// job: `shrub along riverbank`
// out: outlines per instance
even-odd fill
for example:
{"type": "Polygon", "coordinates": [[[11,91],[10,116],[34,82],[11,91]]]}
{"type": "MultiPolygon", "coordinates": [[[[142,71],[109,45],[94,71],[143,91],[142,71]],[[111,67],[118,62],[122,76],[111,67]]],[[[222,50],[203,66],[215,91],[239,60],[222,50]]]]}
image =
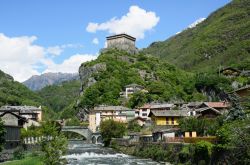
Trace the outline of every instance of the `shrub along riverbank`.
{"type": "Polygon", "coordinates": [[[111,141],[111,147],[117,150],[126,154],[137,156],[143,158],[150,158],[156,161],[162,162],[160,161],[169,162],[175,164],[250,164],[250,126],[250,119],[248,118],[242,120],[238,120],[226,122],[216,131],[216,135],[218,140],[215,144],[205,141],[200,141],[196,143],[192,144],[174,143],[140,143],[134,146],[119,146],[115,141],[111,141]]]}

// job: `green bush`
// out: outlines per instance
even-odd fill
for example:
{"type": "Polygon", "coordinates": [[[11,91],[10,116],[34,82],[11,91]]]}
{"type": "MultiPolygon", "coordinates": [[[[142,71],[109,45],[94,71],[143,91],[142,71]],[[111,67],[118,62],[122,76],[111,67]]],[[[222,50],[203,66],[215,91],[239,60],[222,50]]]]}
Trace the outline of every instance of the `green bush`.
{"type": "Polygon", "coordinates": [[[194,144],[194,152],[193,159],[194,163],[199,163],[197,164],[204,162],[202,163],[209,164],[210,162],[210,161],[212,150],[213,144],[209,143],[211,142],[203,141],[201,141],[194,144]]]}
{"type": "Polygon", "coordinates": [[[102,136],[104,145],[107,146],[111,145],[110,144],[111,139],[114,138],[120,138],[125,135],[126,129],[126,125],[123,123],[119,122],[109,119],[107,120],[105,120],[101,122],[100,127],[100,132],[102,136]]]}
{"type": "Polygon", "coordinates": [[[13,159],[16,160],[20,160],[24,158],[25,156],[24,151],[25,150],[21,147],[19,148],[18,149],[14,151],[13,155],[13,159]]]}

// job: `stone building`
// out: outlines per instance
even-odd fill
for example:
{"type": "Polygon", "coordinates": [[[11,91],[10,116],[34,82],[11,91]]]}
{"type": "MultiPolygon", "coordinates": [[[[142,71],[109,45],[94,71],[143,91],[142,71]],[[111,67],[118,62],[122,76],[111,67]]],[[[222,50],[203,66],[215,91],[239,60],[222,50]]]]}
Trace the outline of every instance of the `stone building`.
{"type": "Polygon", "coordinates": [[[32,125],[36,126],[40,126],[40,122],[42,121],[42,111],[41,107],[29,106],[3,106],[1,107],[0,108],[0,115],[6,112],[11,112],[21,116],[27,119],[27,122],[22,126],[25,128],[26,128],[32,125]]]}
{"type": "Polygon", "coordinates": [[[111,106],[99,105],[101,106],[94,107],[94,108],[89,114],[89,129],[94,133],[98,131],[101,121],[111,119],[118,122],[126,123],[132,120],[135,116],[135,111],[126,107],[120,106],[111,106]]]}
{"type": "Polygon", "coordinates": [[[6,131],[6,133],[4,137],[5,141],[4,149],[11,149],[16,148],[19,144],[20,146],[21,138],[21,130],[20,130],[27,121],[26,118],[19,115],[14,112],[8,111],[6,111],[2,113],[1,112],[0,117],[4,123],[4,127],[6,131]]]}
{"type": "Polygon", "coordinates": [[[138,53],[138,49],[135,46],[135,44],[136,38],[133,37],[129,35],[125,34],[116,34],[118,35],[114,35],[106,37],[107,44],[107,48],[116,48],[122,50],[124,50],[131,54],[135,54],[138,53]]]}

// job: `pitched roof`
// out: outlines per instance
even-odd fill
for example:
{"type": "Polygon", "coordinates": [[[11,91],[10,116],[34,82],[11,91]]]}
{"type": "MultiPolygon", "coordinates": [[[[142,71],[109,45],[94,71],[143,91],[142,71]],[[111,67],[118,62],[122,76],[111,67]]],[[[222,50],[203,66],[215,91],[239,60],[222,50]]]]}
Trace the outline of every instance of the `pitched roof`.
{"type": "Polygon", "coordinates": [[[169,108],[174,106],[174,104],[170,104],[166,103],[164,104],[154,104],[150,106],[152,107],[149,107],[153,109],[156,108],[167,108],[165,107],[169,108]]]}
{"type": "Polygon", "coordinates": [[[22,120],[26,122],[27,122],[27,119],[26,118],[22,116],[12,112],[13,111],[5,111],[4,113],[0,114],[0,117],[2,117],[7,114],[12,114],[13,115],[20,120],[22,120]]]}
{"type": "Polygon", "coordinates": [[[200,105],[201,104],[203,103],[201,102],[191,102],[186,105],[189,106],[195,107],[200,105]]]}
{"type": "Polygon", "coordinates": [[[133,83],[134,84],[130,84],[125,86],[127,88],[132,87],[136,87],[145,88],[143,86],[133,83]]]}
{"type": "Polygon", "coordinates": [[[147,109],[151,107],[151,105],[149,104],[145,104],[141,107],[139,108],[143,109],[147,109]]]}
{"type": "Polygon", "coordinates": [[[123,106],[105,106],[101,105],[101,106],[94,107],[94,109],[92,110],[97,111],[111,111],[109,110],[118,111],[127,111],[131,110],[131,111],[133,110],[123,106]]]}
{"type": "Polygon", "coordinates": [[[211,110],[218,114],[222,114],[222,113],[214,108],[210,107],[205,107],[201,108],[194,110],[198,112],[203,112],[209,110],[211,110]]]}
{"type": "Polygon", "coordinates": [[[188,116],[188,111],[186,110],[152,110],[149,115],[150,116],[152,115],[157,116],[172,117],[188,116]]]}
{"type": "Polygon", "coordinates": [[[139,108],[144,109],[150,109],[165,108],[170,108],[174,106],[174,104],[169,103],[165,103],[163,104],[145,104],[141,107],[139,108]]]}
{"type": "Polygon", "coordinates": [[[42,111],[41,107],[29,106],[2,106],[1,108],[0,106],[0,111],[7,111],[18,112],[22,114],[34,114],[38,112],[36,111],[42,111]]]}
{"type": "Polygon", "coordinates": [[[107,40],[112,40],[113,39],[120,38],[124,37],[133,41],[134,41],[137,39],[127,34],[123,33],[121,34],[119,34],[106,37],[107,40]]]}
{"type": "Polygon", "coordinates": [[[237,89],[232,92],[236,92],[247,89],[250,89],[250,85],[245,85],[245,86],[237,89]]]}
{"type": "Polygon", "coordinates": [[[235,68],[229,67],[225,67],[227,68],[224,68],[217,72],[221,72],[220,73],[226,70],[230,70],[241,73],[241,71],[235,68]]]}
{"type": "Polygon", "coordinates": [[[138,120],[145,121],[146,119],[139,116],[138,116],[133,119],[131,120],[135,121],[133,120],[138,120]]]}
{"type": "Polygon", "coordinates": [[[230,106],[228,102],[205,102],[206,105],[213,108],[226,108],[230,106]]]}
{"type": "Polygon", "coordinates": [[[35,110],[37,111],[38,110],[42,110],[41,107],[29,106],[7,106],[9,105],[0,107],[0,110],[17,110],[24,111],[28,111],[33,110],[31,111],[35,110]]]}

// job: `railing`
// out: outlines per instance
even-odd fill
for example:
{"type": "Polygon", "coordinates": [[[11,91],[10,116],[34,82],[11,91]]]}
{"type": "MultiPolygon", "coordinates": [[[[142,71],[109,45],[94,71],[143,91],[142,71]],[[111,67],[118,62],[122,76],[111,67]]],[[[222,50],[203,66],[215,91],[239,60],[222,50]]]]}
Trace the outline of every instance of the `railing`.
{"type": "Polygon", "coordinates": [[[42,136],[38,137],[27,137],[23,138],[24,145],[25,144],[36,144],[40,143],[43,139],[52,140],[52,138],[53,137],[49,136],[44,137],[46,136],[42,136]]]}
{"type": "Polygon", "coordinates": [[[184,139],[180,137],[166,137],[165,140],[166,143],[175,142],[183,143],[184,141],[184,139]]]}
{"type": "Polygon", "coordinates": [[[217,138],[214,136],[211,136],[207,137],[166,137],[165,140],[166,143],[176,142],[183,143],[196,143],[200,141],[207,141],[212,143],[216,143],[217,142],[217,138]]]}

